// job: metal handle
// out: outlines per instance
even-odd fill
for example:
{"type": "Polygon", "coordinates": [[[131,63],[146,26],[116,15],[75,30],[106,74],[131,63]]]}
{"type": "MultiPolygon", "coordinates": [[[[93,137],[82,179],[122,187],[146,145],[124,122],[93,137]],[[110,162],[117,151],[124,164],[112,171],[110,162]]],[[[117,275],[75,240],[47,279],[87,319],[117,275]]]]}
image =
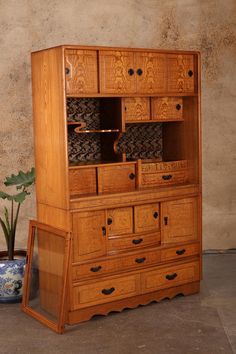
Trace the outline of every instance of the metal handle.
{"type": "Polygon", "coordinates": [[[145,262],[146,258],[147,257],[142,257],[144,258],[136,258],[135,261],[137,263],[141,263],[145,262]]]}
{"type": "Polygon", "coordinates": [[[180,110],[181,109],[181,105],[179,104],[177,104],[176,107],[177,110],[180,110]]]}
{"type": "Polygon", "coordinates": [[[177,277],[177,273],[172,273],[174,274],[167,274],[166,277],[167,280],[172,280],[176,278],[177,277]]]}
{"type": "Polygon", "coordinates": [[[164,180],[170,180],[172,177],[172,175],[163,175],[162,178],[164,180]]]}
{"type": "Polygon", "coordinates": [[[97,272],[101,270],[102,268],[103,267],[99,265],[99,266],[94,267],[90,268],[90,271],[93,272],[97,272]]]}
{"type": "Polygon", "coordinates": [[[134,71],[131,67],[128,71],[128,73],[131,77],[134,73],[134,71]]]}
{"type": "Polygon", "coordinates": [[[105,295],[109,295],[115,291],[115,289],[116,288],[112,287],[109,289],[103,289],[101,292],[105,295]]]}
{"type": "Polygon", "coordinates": [[[193,71],[191,70],[188,71],[188,76],[191,77],[193,76],[193,71]]]}
{"type": "Polygon", "coordinates": [[[106,236],[106,227],[104,225],[102,228],[102,232],[103,236],[106,236]]]}
{"type": "Polygon", "coordinates": [[[134,239],[133,238],[132,243],[136,245],[141,243],[143,240],[142,238],[138,239],[134,239]]]}
{"type": "Polygon", "coordinates": [[[107,220],[107,224],[110,225],[111,225],[113,221],[112,218],[108,218],[107,220]]]}
{"type": "Polygon", "coordinates": [[[135,175],[134,173],[130,173],[129,176],[130,179],[133,180],[134,180],[136,176],[135,175]]]}
{"type": "Polygon", "coordinates": [[[140,76],[141,76],[143,72],[141,68],[140,68],[138,69],[137,69],[136,73],[140,76]]]}
{"type": "Polygon", "coordinates": [[[168,225],[168,217],[166,215],[164,218],[164,225],[168,225]]]}
{"type": "Polygon", "coordinates": [[[67,76],[70,72],[70,70],[67,66],[65,69],[65,73],[67,76]]]}
{"type": "Polygon", "coordinates": [[[153,216],[156,220],[158,217],[158,212],[154,212],[153,215],[153,216]]]}
{"type": "Polygon", "coordinates": [[[181,255],[185,253],[187,251],[184,249],[179,249],[181,250],[177,250],[176,253],[177,255],[181,255]]]}

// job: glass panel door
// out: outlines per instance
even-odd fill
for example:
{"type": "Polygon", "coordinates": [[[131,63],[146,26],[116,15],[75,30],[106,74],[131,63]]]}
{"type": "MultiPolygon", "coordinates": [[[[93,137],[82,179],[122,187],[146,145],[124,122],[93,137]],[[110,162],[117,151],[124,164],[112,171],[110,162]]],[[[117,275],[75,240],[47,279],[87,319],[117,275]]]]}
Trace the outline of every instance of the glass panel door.
{"type": "Polygon", "coordinates": [[[27,257],[28,257],[26,266],[24,290],[22,306],[23,311],[27,313],[60,334],[64,331],[65,317],[65,302],[66,284],[68,269],[70,242],[70,233],[50,227],[50,226],[33,221],[31,221],[29,235],[27,257]]]}

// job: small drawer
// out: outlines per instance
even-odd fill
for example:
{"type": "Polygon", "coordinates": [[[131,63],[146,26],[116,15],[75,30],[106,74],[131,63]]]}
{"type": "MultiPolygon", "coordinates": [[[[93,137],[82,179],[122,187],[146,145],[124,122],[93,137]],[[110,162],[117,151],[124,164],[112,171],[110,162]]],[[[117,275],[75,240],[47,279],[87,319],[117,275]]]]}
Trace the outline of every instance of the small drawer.
{"type": "Polygon", "coordinates": [[[151,118],[152,120],[165,121],[176,121],[183,120],[183,99],[181,98],[169,97],[165,97],[161,98],[151,98],[151,118]]]}
{"type": "Polygon", "coordinates": [[[188,176],[187,171],[169,171],[166,173],[167,172],[159,173],[154,173],[142,174],[141,183],[143,186],[156,185],[162,185],[160,186],[167,185],[186,183],[188,180],[188,176]]]}
{"type": "Polygon", "coordinates": [[[72,299],[72,310],[108,302],[120,299],[137,295],[139,293],[140,283],[140,277],[139,273],[134,275],[124,277],[112,278],[102,281],[82,285],[74,286],[73,290],[72,299]]]}
{"type": "Polygon", "coordinates": [[[158,290],[168,288],[179,285],[196,281],[200,280],[199,267],[199,261],[195,261],[179,265],[175,265],[161,268],[141,274],[141,280],[142,292],[144,293],[158,290]]]}
{"type": "Polygon", "coordinates": [[[78,168],[74,169],[72,168],[70,169],[69,170],[69,182],[70,194],[71,196],[89,194],[96,194],[97,187],[96,184],[96,169],[94,168],[78,168]]]}
{"type": "Polygon", "coordinates": [[[187,160],[175,160],[177,161],[163,162],[154,162],[142,163],[141,169],[142,173],[147,173],[175,171],[183,170],[187,169],[188,165],[187,164],[187,160]]]}
{"type": "Polygon", "coordinates": [[[131,191],[135,190],[136,182],[135,167],[135,163],[128,164],[124,164],[111,166],[102,166],[98,167],[98,193],[111,193],[131,191]]]}
{"type": "Polygon", "coordinates": [[[182,245],[175,247],[163,249],[161,251],[161,261],[163,262],[171,260],[177,260],[177,259],[191,256],[200,254],[199,253],[199,248],[200,248],[198,243],[193,243],[195,244],[182,245]]]}
{"type": "Polygon", "coordinates": [[[107,248],[108,252],[125,251],[123,250],[130,249],[135,249],[146,246],[151,245],[155,245],[160,244],[160,232],[150,234],[146,235],[134,235],[127,237],[118,237],[110,238],[108,239],[107,248]]]}
{"type": "Polygon", "coordinates": [[[122,98],[122,113],[124,117],[126,122],[139,121],[146,120],[150,120],[150,99],[146,97],[134,97],[130,98],[122,98]]]}

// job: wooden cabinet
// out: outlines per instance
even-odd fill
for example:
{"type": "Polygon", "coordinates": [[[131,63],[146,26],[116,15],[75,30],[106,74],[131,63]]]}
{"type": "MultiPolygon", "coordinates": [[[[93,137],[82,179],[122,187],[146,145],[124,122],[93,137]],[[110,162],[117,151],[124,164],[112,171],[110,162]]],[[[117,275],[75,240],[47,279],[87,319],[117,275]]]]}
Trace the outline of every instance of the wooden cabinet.
{"type": "Polygon", "coordinates": [[[106,244],[105,240],[106,234],[106,230],[105,211],[87,211],[89,212],[75,213],[72,216],[73,243],[73,261],[76,262],[81,260],[90,259],[95,257],[102,256],[106,254],[106,244]]]}
{"type": "MultiPolygon", "coordinates": [[[[89,319],[96,314],[107,314],[112,311],[119,311],[127,307],[134,307],[167,297],[171,298],[180,293],[188,295],[199,291],[201,260],[201,176],[200,87],[199,52],[75,46],[49,48],[32,54],[33,100],[35,147],[37,210],[38,222],[49,228],[60,228],[68,237],[69,256],[68,279],[64,288],[65,304],[61,310],[68,324],[75,324],[89,319]]],[[[53,241],[47,239],[45,252],[53,263],[53,241]]]]}

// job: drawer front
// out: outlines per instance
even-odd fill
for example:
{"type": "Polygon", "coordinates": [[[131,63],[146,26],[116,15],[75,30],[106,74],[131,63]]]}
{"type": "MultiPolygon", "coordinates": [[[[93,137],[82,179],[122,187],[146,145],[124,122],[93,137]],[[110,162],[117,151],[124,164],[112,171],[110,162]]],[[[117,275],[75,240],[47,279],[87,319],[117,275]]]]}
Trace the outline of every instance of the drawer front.
{"type": "Polygon", "coordinates": [[[86,168],[82,169],[70,169],[69,172],[69,180],[70,194],[71,196],[87,194],[96,194],[96,169],[94,168],[86,168]]]}
{"type": "Polygon", "coordinates": [[[161,261],[163,262],[171,260],[177,260],[177,259],[191,256],[199,254],[200,248],[198,243],[193,243],[195,244],[191,244],[179,246],[171,248],[163,249],[161,251],[161,261]]]}
{"type": "Polygon", "coordinates": [[[188,176],[187,171],[168,171],[170,172],[158,173],[154,173],[142,174],[141,183],[141,184],[145,186],[146,185],[169,185],[182,183],[186,183],[188,180],[188,176]]]}
{"type": "Polygon", "coordinates": [[[107,248],[108,252],[122,251],[128,249],[138,249],[138,248],[150,245],[156,245],[160,243],[160,232],[157,232],[152,234],[146,235],[133,235],[129,237],[118,237],[110,238],[108,239],[107,248]]]}
{"type": "Polygon", "coordinates": [[[72,302],[72,310],[80,308],[108,302],[128,297],[137,295],[139,293],[140,281],[140,274],[116,278],[111,278],[104,281],[96,282],[88,284],[75,286],[73,289],[72,302]]]}
{"type": "Polygon", "coordinates": [[[136,97],[132,97],[134,98],[123,98],[122,101],[122,109],[124,117],[126,122],[132,121],[136,121],[149,120],[150,118],[150,102],[149,98],[143,97],[145,98],[136,97]]]}
{"type": "Polygon", "coordinates": [[[142,292],[144,293],[172,287],[191,282],[198,281],[200,277],[199,274],[199,261],[195,261],[179,265],[175,265],[158,269],[153,271],[143,273],[141,276],[142,292]]]}
{"type": "Polygon", "coordinates": [[[111,193],[131,191],[135,190],[135,178],[136,180],[135,171],[135,164],[123,164],[125,165],[108,166],[104,166],[98,167],[98,193],[111,193]]]}
{"type": "Polygon", "coordinates": [[[183,99],[181,98],[163,97],[165,98],[152,98],[151,101],[151,111],[152,117],[151,115],[152,120],[166,121],[177,120],[183,120],[183,99]]]}
{"type": "Polygon", "coordinates": [[[161,254],[160,250],[156,249],[151,251],[143,251],[137,252],[117,258],[113,259],[106,260],[87,263],[86,264],[76,265],[72,267],[72,273],[73,281],[80,281],[81,279],[92,278],[117,272],[135,268],[135,269],[142,268],[149,265],[153,265],[160,262],[161,258],[161,254]]]}
{"type": "Polygon", "coordinates": [[[150,173],[163,172],[163,173],[171,171],[179,170],[183,170],[187,169],[187,160],[176,160],[178,161],[165,162],[147,163],[143,163],[141,169],[142,173],[150,173]]]}

